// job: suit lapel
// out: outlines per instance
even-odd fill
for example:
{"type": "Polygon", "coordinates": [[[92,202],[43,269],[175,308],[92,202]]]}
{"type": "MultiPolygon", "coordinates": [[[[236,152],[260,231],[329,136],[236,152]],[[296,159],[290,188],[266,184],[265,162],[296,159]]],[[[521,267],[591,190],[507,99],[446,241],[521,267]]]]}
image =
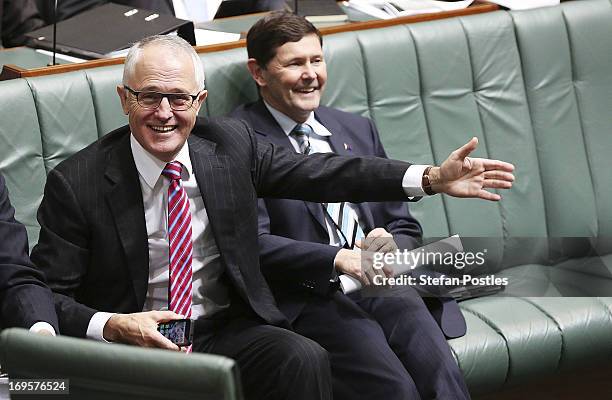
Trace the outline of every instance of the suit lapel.
{"type": "Polygon", "coordinates": [[[136,167],[133,158],[129,142],[130,135],[126,134],[119,142],[116,150],[111,152],[105,175],[109,183],[108,189],[105,195],[107,203],[113,216],[117,232],[126,257],[127,267],[130,272],[139,309],[143,307],[147,290],[149,266],[148,244],[141,190],[136,167]]]}
{"type": "Polygon", "coordinates": [[[331,116],[324,108],[320,108],[315,111],[315,118],[332,134],[329,139],[332,149],[336,154],[343,155],[352,155],[350,136],[339,123],[336,119],[331,116]]]}
{"type": "MultiPolygon", "coordinates": [[[[278,124],[261,99],[253,105],[253,113],[251,113],[251,125],[255,132],[260,135],[266,137],[268,141],[276,145],[293,149],[293,147],[288,137],[278,124]]],[[[320,203],[308,202],[303,202],[315,221],[327,232],[323,210],[320,203]]]]}
{"type": "Polygon", "coordinates": [[[192,133],[188,139],[190,156],[197,183],[202,196],[206,211],[213,234],[216,239],[216,243],[225,263],[236,283],[246,289],[243,279],[234,255],[239,246],[236,242],[237,235],[236,231],[237,221],[234,221],[234,204],[235,200],[232,194],[233,187],[231,173],[229,166],[229,156],[216,153],[216,143],[198,136],[192,133]]]}

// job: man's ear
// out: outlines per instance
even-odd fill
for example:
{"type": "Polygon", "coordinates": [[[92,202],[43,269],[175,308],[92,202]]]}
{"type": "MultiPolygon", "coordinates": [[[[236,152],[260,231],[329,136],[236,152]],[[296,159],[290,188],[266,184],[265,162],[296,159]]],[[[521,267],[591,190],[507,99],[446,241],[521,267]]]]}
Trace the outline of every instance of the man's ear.
{"type": "Polygon", "coordinates": [[[208,90],[202,90],[199,94],[196,100],[197,104],[195,107],[196,113],[197,114],[198,114],[200,109],[204,102],[207,97],[208,92],[206,91],[208,90]]]}
{"type": "Polygon", "coordinates": [[[120,99],[122,108],[125,115],[129,115],[129,107],[128,100],[127,96],[128,96],[127,90],[122,86],[124,85],[118,85],[116,89],[120,99]]]}
{"type": "Polygon", "coordinates": [[[264,70],[255,59],[251,58],[247,62],[247,67],[252,77],[256,82],[258,86],[263,87],[267,84],[265,77],[263,75],[264,70]]]}

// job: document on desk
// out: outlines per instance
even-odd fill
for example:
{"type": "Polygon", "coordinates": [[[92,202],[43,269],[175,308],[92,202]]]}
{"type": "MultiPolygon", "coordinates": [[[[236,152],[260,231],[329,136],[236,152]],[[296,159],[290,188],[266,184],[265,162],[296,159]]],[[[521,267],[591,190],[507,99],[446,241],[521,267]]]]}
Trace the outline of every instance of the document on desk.
{"type": "Polygon", "coordinates": [[[207,45],[222,43],[231,42],[236,41],[240,39],[240,33],[223,32],[219,31],[196,28],[194,31],[196,40],[196,45],[200,46],[207,45]]]}
{"type": "MultiPolygon", "coordinates": [[[[456,254],[464,251],[463,246],[459,235],[454,235],[447,238],[427,244],[427,245],[408,251],[401,252],[401,260],[404,262],[386,263],[389,267],[393,268],[393,276],[395,277],[406,274],[410,274],[412,271],[429,264],[427,263],[430,257],[424,256],[428,254],[456,254]]],[[[339,275],[341,290],[347,294],[360,290],[363,286],[359,280],[347,274],[339,275]]]]}
{"type": "Polygon", "coordinates": [[[455,10],[467,8],[474,0],[451,1],[453,2],[430,0],[393,0],[389,1],[381,0],[350,0],[343,3],[346,6],[380,19],[387,19],[405,16],[455,10]]]}
{"type": "MultiPolygon", "coordinates": [[[[64,54],[58,53],[54,54],[58,60],[59,59],[70,62],[71,63],[80,63],[88,61],[88,60],[64,54]]],[[[50,51],[41,49],[36,49],[35,51],[39,53],[49,57],[52,58],[54,52],[50,51]]]]}
{"type": "Polygon", "coordinates": [[[561,0],[487,0],[493,3],[497,4],[512,10],[520,10],[536,8],[550,6],[559,5],[561,0]]]}

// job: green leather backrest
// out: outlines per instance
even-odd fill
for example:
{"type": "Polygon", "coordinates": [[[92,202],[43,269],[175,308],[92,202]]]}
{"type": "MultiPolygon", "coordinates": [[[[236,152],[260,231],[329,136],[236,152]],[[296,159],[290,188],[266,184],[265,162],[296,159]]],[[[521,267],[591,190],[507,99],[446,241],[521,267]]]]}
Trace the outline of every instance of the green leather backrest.
{"type": "Polygon", "coordinates": [[[97,130],[92,98],[88,83],[84,73],[80,71],[57,76],[50,75],[28,79],[34,97],[42,138],[43,156],[47,172],[63,160],[97,139],[97,130]]]}
{"type": "Polygon", "coordinates": [[[204,66],[206,77],[206,87],[209,94],[205,106],[200,110],[200,114],[208,116],[224,115],[230,112],[241,103],[257,100],[257,90],[255,85],[250,76],[246,67],[247,54],[245,48],[240,48],[220,52],[204,54],[201,56],[204,66]]]}
{"type": "MultiPolygon", "coordinates": [[[[414,41],[407,26],[395,26],[368,34],[358,33],[356,47],[362,49],[364,59],[366,60],[364,73],[367,81],[367,102],[370,116],[375,120],[389,157],[424,164],[435,163],[426,115],[422,99],[422,83],[417,52],[414,41]],[[389,58],[388,54],[393,54],[393,62],[382,62],[389,58]]],[[[424,224],[426,236],[449,236],[450,230],[442,197],[435,197],[410,206],[412,213],[424,224]]]]}
{"type": "MultiPolygon", "coordinates": [[[[612,40],[612,6],[609,1],[565,2],[562,7],[512,13],[524,70],[524,78],[540,165],[540,170],[545,199],[545,211],[548,235],[552,238],[576,237],[599,237],[599,249],[602,254],[611,253],[612,210],[609,206],[612,190],[610,183],[609,159],[612,149],[612,40]]],[[[580,255],[585,249],[581,246],[567,246],[573,241],[560,239],[553,242],[553,256],[580,255]]]]}
{"type": "Polygon", "coordinates": [[[43,159],[43,150],[41,140],[41,134],[34,99],[26,80],[20,79],[0,83],[0,170],[5,177],[11,201],[16,209],[16,218],[26,226],[31,246],[38,240],[39,227],[35,217],[36,211],[41,200],[46,176],[43,159]]]}
{"type": "Polygon", "coordinates": [[[86,70],[86,77],[90,88],[96,120],[98,138],[113,130],[127,124],[127,117],[123,113],[116,88],[121,82],[123,70],[123,65],[114,65],[116,66],[105,67],[86,70]]]}

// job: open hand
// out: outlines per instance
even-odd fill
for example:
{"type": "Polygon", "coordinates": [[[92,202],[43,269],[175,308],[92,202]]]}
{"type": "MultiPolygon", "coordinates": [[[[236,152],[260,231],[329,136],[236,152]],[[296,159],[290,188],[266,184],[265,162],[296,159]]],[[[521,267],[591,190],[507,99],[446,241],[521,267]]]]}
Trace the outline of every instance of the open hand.
{"type": "Polygon", "coordinates": [[[494,201],[500,200],[501,196],[484,189],[510,189],[515,176],[511,173],[515,167],[509,163],[497,160],[468,157],[471,152],[475,150],[479,140],[475,137],[458,149],[452,152],[439,168],[435,167],[430,170],[431,189],[438,193],[445,193],[454,197],[471,198],[477,198],[494,201]]]}

